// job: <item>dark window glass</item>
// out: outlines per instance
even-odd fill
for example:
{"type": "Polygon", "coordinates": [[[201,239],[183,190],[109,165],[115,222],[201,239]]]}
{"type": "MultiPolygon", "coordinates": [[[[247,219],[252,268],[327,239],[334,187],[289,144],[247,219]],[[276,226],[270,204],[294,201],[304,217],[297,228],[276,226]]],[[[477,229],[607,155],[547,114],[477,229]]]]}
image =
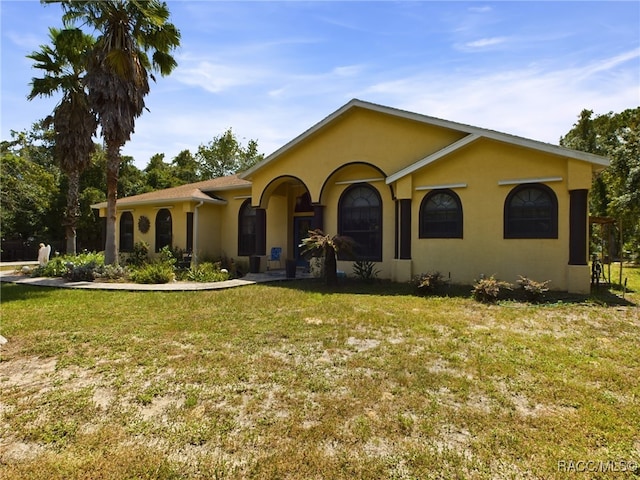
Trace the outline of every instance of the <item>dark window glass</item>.
{"type": "Polygon", "coordinates": [[[422,201],[420,209],[420,217],[419,234],[420,238],[462,238],[463,234],[463,218],[461,202],[457,194],[450,190],[434,190],[425,196],[422,201]]]}
{"type": "Polygon", "coordinates": [[[133,251],[134,239],[134,225],[133,216],[131,212],[123,212],[121,215],[119,229],[119,243],[120,251],[125,252],[129,252],[133,251]]]}
{"type": "Polygon", "coordinates": [[[242,205],[239,212],[238,250],[238,255],[245,256],[254,255],[256,252],[256,208],[251,206],[251,200],[247,199],[242,205]]]}
{"type": "Polygon", "coordinates": [[[382,204],[380,196],[376,189],[367,184],[357,184],[350,187],[342,194],[339,204],[339,235],[351,237],[355,243],[354,253],[357,259],[376,261],[382,261],[382,204]]]}
{"type": "Polygon", "coordinates": [[[504,234],[505,238],[558,238],[558,214],[557,199],[555,193],[547,186],[540,184],[518,185],[509,194],[505,202],[504,234]]]}
{"type": "Polygon", "coordinates": [[[157,214],[155,222],[156,234],[156,246],[155,251],[159,252],[163,247],[167,246],[171,247],[172,243],[172,219],[170,211],[167,209],[160,209],[157,214]]]}

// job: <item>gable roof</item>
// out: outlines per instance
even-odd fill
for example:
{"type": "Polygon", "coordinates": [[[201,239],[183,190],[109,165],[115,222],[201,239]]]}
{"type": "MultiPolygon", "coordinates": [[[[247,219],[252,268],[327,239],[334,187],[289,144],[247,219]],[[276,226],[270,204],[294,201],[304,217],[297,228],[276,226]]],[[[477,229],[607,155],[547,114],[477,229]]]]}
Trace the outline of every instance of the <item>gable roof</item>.
{"type": "Polygon", "coordinates": [[[604,167],[609,165],[609,161],[604,157],[522,137],[419,114],[395,108],[380,105],[356,99],[352,100],[271,154],[262,161],[240,174],[240,178],[246,179],[276,159],[284,153],[298,145],[350,110],[360,108],[422,123],[466,133],[466,137],[445,148],[426,157],[391,175],[386,179],[386,183],[390,183],[438,159],[443,157],[464,146],[480,138],[486,138],[501,142],[575,159],[604,167]]]}
{"type": "MultiPolygon", "coordinates": [[[[175,202],[192,201],[224,205],[228,202],[214,193],[229,190],[235,190],[243,187],[247,188],[251,186],[251,182],[242,179],[236,174],[184,185],[122,198],[117,200],[117,206],[120,208],[130,206],[135,206],[151,204],[157,204],[161,202],[175,202]]],[[[107,208],[107,202],[103,202],[90,206],[93,208],[107,208]]]]}

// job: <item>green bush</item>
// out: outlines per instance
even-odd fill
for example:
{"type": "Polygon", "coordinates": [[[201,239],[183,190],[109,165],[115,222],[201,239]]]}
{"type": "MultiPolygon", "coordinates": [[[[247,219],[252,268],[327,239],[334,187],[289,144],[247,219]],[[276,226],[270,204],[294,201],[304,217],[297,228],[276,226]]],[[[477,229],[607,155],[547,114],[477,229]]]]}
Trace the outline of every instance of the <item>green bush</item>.
{"type": "Polygon", "coordinates": [[[221,270],[219,261],[216,263],[206,262],[190,268],[187,272],[186,279],[193,282],[215,282],[224,281],[229,279],[229,273],[225,270],[221,270]]]}
{"type": "Polygon", "coordinates": [[[150,247],[148,243],[140,241],[135,243],[131,252],[127,254],[125,262],[128,265],[139,267],[149,262],[149,258],[148,256],[150,247]]]}
{"type": "Polygon", "coordinates": [[[447,283],[443,276],[440,272],[436,271],[434,272],[429,272],[420,274],[414,277],[411,282],[414,286],[418,294],[425,295],[433,294],[441,290],[447,283]]]}
{"type": "Polygon", "coordinates": [[[485,303],[496,303],[501,292],[503,289],[512,290],[512,286],[507,282],[497,280],[494,276],[487,278],[483,278],[475,283],[472,290],[472,293],[475,300],[485,303]]]}
{"type": "Polygon", "coordinates": [[[32,272],[32,277],[63,277],[69,280],[76,281],[94,281],[93,272],[98,269],[104,266],[104,257],[103,253],[87,252],[75,255],[66,255],[53,257],[46,265],[35,268],[32,272]]]}
{"type": "Polygon", "coordinates": [[[545,292],[549,290],[548,286],[550,282],[549,280],[542,282],[538,282],[528,278],[524,276],[519,276],[517,283],[521,289],[524,293],[527,300],[534,302],[540,301],[543,297],[545,292]]]}
{"type": "Polygon", "coordinates": [[[94,278],[98,280],[105,281],[113,282],[122,281],[126,280],[129,276],[129,271],[126,266],[114,265],[106,265],[101,268],[97,268],[94,272],[94,278]]]}
{"type": "Polygon", "coordinates": [[[353,271],[355,276],[361,280],[367,283],[372,283],[376,278],[379,273],[379,270],[375,268],[375,264],[373,262],[366,260],[358,260],[353,265],[353,271]]]}
{"type": "Polygon", "coordinates": [[[142,266],[132,271],[129,278],[135,283],[144,284],[160,284],[169,283],[175,280],[175,275],[173,265],[162,262],[154,262],[142,266]]]}

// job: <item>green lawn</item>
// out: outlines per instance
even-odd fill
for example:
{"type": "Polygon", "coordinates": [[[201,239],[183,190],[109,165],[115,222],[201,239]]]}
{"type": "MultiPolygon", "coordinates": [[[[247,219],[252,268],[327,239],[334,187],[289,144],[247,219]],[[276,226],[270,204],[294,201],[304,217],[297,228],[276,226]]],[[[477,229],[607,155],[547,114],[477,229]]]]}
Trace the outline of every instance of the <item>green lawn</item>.
{"type": "Polygon", "coordinates": [[[9,342],[3,346],[0,367],[0,477],[6,479],[346,479],[640,478],[640,468],[630,471],[640,460],[640,269],[625,269],[629,291],[588,297],[554,296],[539,306],[513,302],[485,305],[471,300],[467,289],[450,291],[451,297],[415,297],[407,286],[382,283],[371,285],[344,284],[333,292],[314,281],[298,281],[206,292],[122,292],[63,290],[2,284],[2,332],[9,342]]]}

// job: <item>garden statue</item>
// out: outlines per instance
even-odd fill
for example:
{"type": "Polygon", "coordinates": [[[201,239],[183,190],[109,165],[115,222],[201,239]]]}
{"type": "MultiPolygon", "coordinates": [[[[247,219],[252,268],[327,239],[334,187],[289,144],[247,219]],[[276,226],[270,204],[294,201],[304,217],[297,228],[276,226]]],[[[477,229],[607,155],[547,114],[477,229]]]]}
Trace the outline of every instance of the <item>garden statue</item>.
{"type": "Polygon", "coordinates": [[[44,246],[46,245],[44,243],[40,243],[39,247],[40,246],[38,254],[38,262],[40,266],[44,266],[48,263],[51,250],[51,246],[49,245],[44,246]]]}

